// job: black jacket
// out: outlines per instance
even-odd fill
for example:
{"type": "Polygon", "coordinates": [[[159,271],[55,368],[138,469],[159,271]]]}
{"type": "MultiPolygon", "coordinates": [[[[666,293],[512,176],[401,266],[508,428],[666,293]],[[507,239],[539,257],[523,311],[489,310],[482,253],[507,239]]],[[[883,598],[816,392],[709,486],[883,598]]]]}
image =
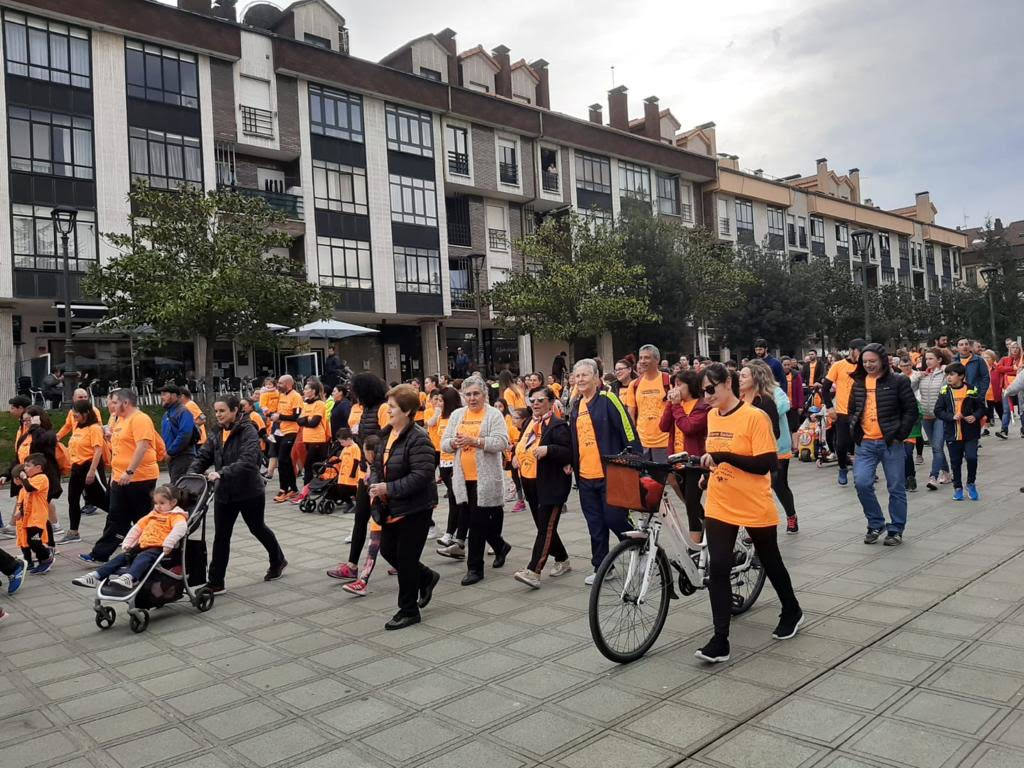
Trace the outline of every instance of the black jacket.
{"type": "Polygon", "coordinates": [[[216,500],[223,502],[233,502],[251,499],[264,494],[265,482],[259,473],[260,461],[260,447],[257,427],[246,418],[239,418],[232,427],[227,442],[223,442],[222,431],[219,426],[209,430],[207,442],[201,446],[198,455],[189,467],[189,473],[202,474],[212,466],[221,476],[216,493],[216,500]]]}
{"type": "MultiPolygon", "coordinates": [[[[887,371],[876,380],[875,397],[877,417],[886,444],[905,441],[913,429],[919,417],[918,405],[908,378],[892,371],[887,371]]],[[[866,376],[862,371],[854,374],[853,386],[850,395],[848,410],[850,425],[854,442],[858,444],[863,441],[863,427],[861,422],[867,399],[866,376]]]]}
{"type": "Polygon", "coordinates": [[[548,450],[546,456],[537,462],[537,473],[536,484],[538,505],[560,506],[565,504],[570,493],[573,475],[564,473],[564,467],[572,465],[572,443],[568,423],[552,415],[548,423],[542,429],[538,446],[547,446],[548,450]]]}
{"type": "Polygon", "coordinates": [[[962,416],[973,415],[975,419],[974,423],[968,423],[962,420],[957,422],[955,418],[956,412],[956,405],[951,387],[947,383],[941,389],[934,408],[936,418],[942,419],[947,425],[943,432],[945,441],[949,443],[954,442],[976,440],[980,438],[982,426],[981,421],[987,410],[984,397],[979,395],[977,388],[969,388],[962,407],[962,416]],[[956,427],[959,423],[959,435],[956,427]]]}
{"type": "MultiPolygon", "coordinates": [[[[817,357],[813,364],[814,382],[818,384],[825,378],[827,371],[823,360],[817,357]]],[[[804,363],[801,367],[801,373],[805,388],[810,387],[810,383],[812,370],[812,365],[808,363],[804,363]]]]}
{"type": "Polygon", "coordinates": [[[383,465],[384,448],[392,429],[389,425],[380,433],[382,445],[375,463],[374,479],[387,484],[386,519],[393,520],[416,514],[429,514],[436,504],[438,499],[435,478],[435,457],[433,444],[425,430],[412,423],[398,436],[389,453],[386,466],[383,465]]]}

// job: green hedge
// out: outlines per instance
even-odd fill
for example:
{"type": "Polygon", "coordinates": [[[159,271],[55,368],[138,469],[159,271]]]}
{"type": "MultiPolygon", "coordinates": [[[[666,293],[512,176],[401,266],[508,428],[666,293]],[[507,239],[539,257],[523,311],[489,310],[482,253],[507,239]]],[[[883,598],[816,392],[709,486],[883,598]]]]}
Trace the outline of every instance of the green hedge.
{"type": "MultiPolygon", "coordinates": [[[[14,441],[18,428],[18,422],[9,412],[5,411],[0,414],[0,471],[6,471],[15,461],[14,441]]],[[[58,431],[65,421],[67,412],[62,410],[48,410],[55,431],[58,431]]],[[[158,406],[145,406],[141,409],[150,415],[158,429],[163,416],[163,407],[158,406]]],[[[101,409],[104,424],[109,416],[107,409],[101,409]]]]}

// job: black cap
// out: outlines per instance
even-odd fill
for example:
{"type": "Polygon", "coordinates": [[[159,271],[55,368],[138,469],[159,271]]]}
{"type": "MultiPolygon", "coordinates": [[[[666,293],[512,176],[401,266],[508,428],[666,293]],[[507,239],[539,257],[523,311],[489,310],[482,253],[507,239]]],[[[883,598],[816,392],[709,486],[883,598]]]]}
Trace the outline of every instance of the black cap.
{"type": "Polygon", "coordinates": [[[761,338],[754,339],[753,347],[758,348],[758,347],[767,349],[768,345],[765,339],[761,338]]]}
{"type": "Polygon", "coordinates": [[[178,385],[174,384],[166,384],[157,390],[160,393],[169,393],[178,396],[181,394],[181,389],[178,385]]]}
{"type": "Polygon", "coordinates": [[[851,350],[853,349],[862,350],[867,343],[864,339],[860,338],[856,338],[850,341],[849,346],[851,350]]]}

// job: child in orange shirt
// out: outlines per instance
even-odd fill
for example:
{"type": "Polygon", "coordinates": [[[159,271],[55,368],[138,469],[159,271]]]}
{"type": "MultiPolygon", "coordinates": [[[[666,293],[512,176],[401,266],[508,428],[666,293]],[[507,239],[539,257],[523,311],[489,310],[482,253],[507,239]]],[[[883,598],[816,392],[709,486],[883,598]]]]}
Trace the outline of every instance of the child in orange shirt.
{"type": "Polygon", "coordinates": [[[52,525],[50,521],[49,481],[44,471],[46,460],[42,454],[34,453],[27,456],[24,463],[12,468],[13,481],[21,487],[14,516],[18,544],[31,574],[43,574],[49,571],[54,563],[52,525]],[[37,558],[36,566],[32,566],[32,554],[37,558]]]}
{"type": "Polygon", "coordinates": [[[94,588],[109,578],[109,584],[122,588],[126,593],[132,590],[138,582],[144,579],[161,553],[168,556],[187,533],[187,514],[179,505],[184,494],[180,488],[167,484],[157,487],[153,493],[154,509],[134,525],[126,535],[122,543],[122,552],[94,571],[72,580],[73,585],[94,588]],[[127,566],[127,570],[123,575],[114,576],[118,571],[127,566]]]}
{"type": "Polygon", "coordinates": [[[335,436],[342,446],[339,456],[331,460],[337,467],[338,474],[339,496],[344,506],[341,511],[344,514],[352,511],[358,482],[361,475],[360,466],[362,455],[359,445],[355,443],[351,430],[347,427],[339,427],[335,436]]]}
{"type": "MultiPolygon", "coordinates": [[[[366,596],[368,580],[374,569],[380,546],[382,526],[371,517],[369,521],[369,543],[366,557],[358,579],[346,584],[342,587],[345,591],[357,596],[366,596]]],[[[380,448],[380,438],[376,435],[372,435],[364,439],[362,449],[366,462],[369,468],[365,480],[367,487],[375,481],[374,468],[375,457],[380,448]]]]}

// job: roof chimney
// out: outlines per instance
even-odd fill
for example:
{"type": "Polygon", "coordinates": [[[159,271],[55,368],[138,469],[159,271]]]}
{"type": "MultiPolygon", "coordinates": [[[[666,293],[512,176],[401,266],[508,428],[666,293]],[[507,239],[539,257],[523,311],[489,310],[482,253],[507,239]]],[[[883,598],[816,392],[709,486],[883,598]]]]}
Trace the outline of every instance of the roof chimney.
{"type": "Polygon", "coordinates": [[[236,21],[236,10],[235,8],[237,0],[216,0],[212,10],[212,15],[219,18],[232,22],[236,21]]]}
{"type": "Polygon", "coordinates": [[[758,168],[758,169],[753,170],[753,175],[759,177],[763,177],[764,173],[763,169],[762,168],[758,168]]]}
{"type": "Polygon", "coordinates": [[[851,168],[848,172],[848,177],[853,187],[852,194],[852,202],[859,203],[861,202],[861,195],[859,169],[857,168],[851,168]]]}
{"type": "Polygon", "coordinates": [[[834,191],[829,183],[829,171],[827,162],[827,158],[823,158],[816,159],[816,191],[825,194],[834,194],[834,191]]]}
{"type": "Polygon", "coordinates": [[[659,100],[657,96],[650,96],[644,100],[644,134],[647,138],[659,141],[661,140],[659,100]]]}
{"type": "Polygon", "coordinates": [[[931,224],[934,223],[934,212],[931,204],[929,191],[917,192],[915,196],[916,208],[916,218],[920,221],[931,224]]]}
{"type": "Polygon", "coordinates": [[[622,85],[608,91],[609,117],[608,125],[623,131],[629,131],[627,86],[622,85]]]}
{"type": "Polygon", "coordinates": [[[510,49],[503,45],[500,45],[492,50],[492,56],[499,67],[499,71],[495,76],[495,93],[500,96],[511,99],[512,97],[512,86],[510,60],[510,49]]]}
{"type": "Polygon", "coordinates": [[[178,0],[177,5],[178,9],[188,11],[199,13],[206,15],[212,15],[211,0],[178,0]]]}
{"type": "Polygon", "coordinates": [[[450,28],[446,28],[436,34],[435,36],[447,52],[448,83],[454,85],[461,85],[460,72],[458,61],[456,38],[456,32],[450,28]]]}
{"type": "Polygon", "coordinates": [[[600,125],[603,125],[602,105],[600,103],[596,103],[589,106],[589,120],[600,125]]]}
{"type": "Polygon", "coordinates": [[[993,228],[997,233],[1001,233],[1003,231],[1004,227],[1000,217],[996,217],[994,223],[993,228]]]}
{"type": "Polygon", "coordinates": [[[536,73],[540,79],[535,90],[535,105],[544,109],[550,109],[550,98],[549,83],[548,62],[543,59],[538,59],[529,65],[536,73]]]}

